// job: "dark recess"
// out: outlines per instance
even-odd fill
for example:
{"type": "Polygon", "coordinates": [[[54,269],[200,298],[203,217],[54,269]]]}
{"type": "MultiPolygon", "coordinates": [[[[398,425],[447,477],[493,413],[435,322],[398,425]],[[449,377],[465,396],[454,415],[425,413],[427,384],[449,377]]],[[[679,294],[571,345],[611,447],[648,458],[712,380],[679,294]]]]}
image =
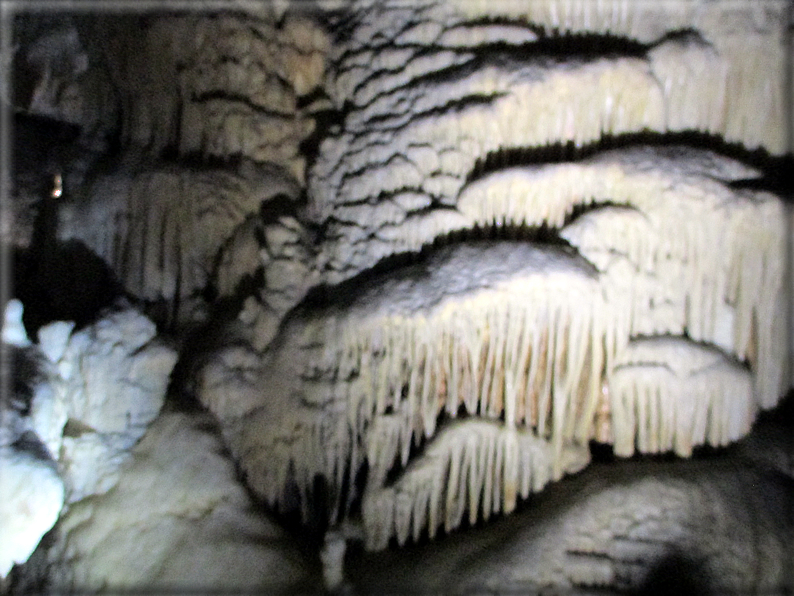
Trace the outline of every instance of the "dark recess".
{"type": "Polygon", "coordinates": [[[510,147],[491,152],[476,162],[466,180],[467,184],[496,171],[512,167],[583,161],[605,151],[635,147],[647,147],[666,148],[672,152],[676,148],[709,150],[715,153],[738,161],[761,170],[761,177],[750,180],[733,182],[732,186],[766,188],[778,192],[794,190],[794,159],[793,155],[774,156],[764,149],[747,150],[742,144],[726,141],[722,136],[691,130],[676,132],[660,133],[647,131],[614,135],[605,135],[595,142],[577,147],[573,142],[551,144],[546,146],[510,147]]]}
{"type": "Polygon", "coordinates": [[[664,596],[668,595],[687,596],[710,596],[714,593],[710,588],[713,583],[703,564],[698,562],[691,557],[679,552],[673,552],[666,555],[651,568],[638,589],[631,592],[632,596],[664,596]]]}

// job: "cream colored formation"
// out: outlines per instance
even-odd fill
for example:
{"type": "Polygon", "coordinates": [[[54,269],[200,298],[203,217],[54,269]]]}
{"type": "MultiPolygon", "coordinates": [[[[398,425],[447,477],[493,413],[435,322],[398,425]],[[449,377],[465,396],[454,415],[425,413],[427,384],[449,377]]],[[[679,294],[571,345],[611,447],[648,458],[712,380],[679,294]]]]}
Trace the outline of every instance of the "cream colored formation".
{"type": "Polygon", "coordinates": [[[652,338],[633,340],[616,361],[609,378],[610,404],[616,455],[632,455],[635,449],[645,453],[673,452],[682,457],[691,456],[693,446],[706,444],[722,446],[739,439],[748,432],[757,408],[753,398],[752,376],[749,370],[717,349],[697,344],[682,338],[660,336],[652,338]]]}
{"type": "Polygon", "coordinates": [[[170,305],[169,320],[182,323],[203,319],[205,305],[200,293],[210,282],[217,285],[221,295],[231,295],[240,279],[264,265],[256,250],[243,261],[239,257],[261,213],[270,200],[281,195],[294,202],[299,192],[298,183],[280,167],[243,160],[236,168],[140,167],[123,164],[116,171],[98,176],[84,199],[64,204],[61,211],[60,238],[81,240],[108,262],[126,289],[136,297],[149,301],[164,301],[170,305]]]}
{"type": "Polygon", "coordinates": [[[562,34],[610,34],[652,45],[662,38],[671,38],[672,44],[663,44],[650,51],[653,73],[664,91],[666,112],[670,129],[687,128],[721,134],[729,141],[738,142],[749,148],[762,147],[777,155],[789,150],[785,122],[787,118],[786,81],[787,45],[785,28],[788,6],[779,0],[712,2],[700,0],[666,0],[662,2],[634,2],[630,0],[549,0],[527,3],[458,0],[443,7],[442,12],[454,3],[454,11],[469,18],[499,18],[529,22],[562,34]],[[702,41],[687,35],[688,31],[696,31],[702,41]],[[710,123],[719,123],[716,129],[710,127],[710,123]],[[705,106],[711,106],[715,110],[707,112],[705,106]]]}
{"type": "Polygon", "coordinates": [[[503,470],[504,461],[489,458],[486,447],[468,444],[476,434],[467,421],[454,433],[436,427],[439,421],[463,414],[492,420],[496,453],[515,462],[522,457],[515,428],[545,446],[525,476],[558,479],[568,468],[568,454],[586,449],[590,438],[614,444],[617,455],[673,451],[687,457],[698,444],[724,445],[746,434],[759,408],[774,405],[783,389],[785,335],[777,316],[785,306],[782,268],[786,234],[782,203],[769,193],[734,190],[722,181],[753,174],[737,163],[704,151],[639,149],[610,153],[584,163],[502,170],[477,181],[462,194],[459,215],[482,225],[501,213],[501,224],[526,223],[526,213],[562,227],[560,234],[594,265],[566,251],[522,242],[473,243],[439,249],[424,262],[368,286],[349,288],[355,299],[290,322],[272,346],[259,374],[271,381],[254,397],[237,398],[238,407],[253,399],[240,438],[232,440],[254,487],[270,502],[282,505],[290,477],[309,500],[314,475],[321,474],[337,488],[367,460],[370,472],[362,517],[369,547],[382,549],[393,534],[402,542],[426,523],[431,536],[442,522],[447,531],[461,522],[456,508],[467,501],[476,520],[480,494],[501,494],[492,511],[512,511],[517,478],[503,470]],[[485,476],[460,462],[476,451],[490,462],[485,476]],[[564,225],[574,206],[581,206],[587,196],[598,205],[564,225]],[[391,487],[382,484],[392,465],[409,466],[391,487]],[[409,463],[411,444],[429,443],[416,462],[409,463]],[[406,509],[410,494],[417,509],[406,509]]]}
{"type": "MultiPolygon", "coordinates": [[[[335,7],[353,14],[338,39],[297,11],[248,7],[232,15],[181,14],[142,18],[143,28],[104,16],[95,22],[107,43],[101,50],[120,93],[125,164],[95,176],[85,196],[63,206],[60,237],[81,240],[110,264],[130,293],[149,302],[165,302],[177,323],[202,321],[207,305],[199,295],[210,285],[223,298],[244,298],[241,312],[195,377],[196,396],[219,420],[221,433],[254,492],[280,511],[298,506],[307,522],[322,506],[330,524],[344,524],[359,506],[366,547],[381,550],[394,538],[399,545],[515,509],[519,500],[587,464],[591,439],[611,444],[618,456],[672,451],[686,458],[697,445],[723,446],[745,435],[759,410],[774,406],[784,388],[786,216],[777,196],[733,183],[761,175],[756,169],[718,154],[716,138],[777,154],[785,151],[783,1],[726,3],[694,1],[388,2],[356,0],[335,7]],[[308,173],[302,149],[323,110],[331,121],[308,173]],[[705,132],[707,149],[657,144],[659,133],[705,132]],[[425,250],[426,254],[381,275],[370,271],[382,258],[425,250]],[[329,298],[298,304],[310,289],[324,284],[329,298]],[[263,282],[248,297],[236,295],[238,287],[262,274],[263,282]],[[513,240],[474,241],[474,227],[513,240]],[[613,35],[585,52],[576,44],[599,34],[613,35]],[[369,470],[362,494],[356,494],[355,479],[364,466],[369,470]],[[150,161],[167,150],[176,154],[172,166],[150,161]],[[549,227],[556,242],[544,245],[536,228],[549,227]],[[597,147],[605,135],[617,138],[611,152],[597,147]],[[318,478],[326,483],[328,503],[318,502],[318,478]],[[188,166],[194,160],[217,160],[218,167],[188,166]]],[[[118,539],[114,510],[138,503],[140,479],[162,488],[162,478],[145,465],[150,456],[167,469],[200,473],[203,461],[179,458],[173,447],[197,441],[211,451],[218,447],[183,419],[165,417],[136,452],[139,457],[103,502],[75,505],[64,526],[80,549],[57,554],[84,575],[63,582],[118,586],[139,580],[163,589],[193,568],[182,551],[147,527],[152,510],[132,511],[121,534],[159,549],[135,578],[114,573],[120,551],[103,548],[118,539]]],[[[230,470],[213,462],[213,479],[188,506],[157,497],[157,516],[199,553],[195,560],[211,559],[181,516],[214,517],[229,494],[230,470]]],[[[90,398],[84,398],[65,439],[62,420],[45,443],[90,454],[97,443],[90,398]]],[[[52,327],[49,360],[61,370],[72,328],[52,327]]],[[[342,547],[337,537],[326,545],[328,583],[342,584],[342,547]]],[[[223,556],[244,566],[266,552],[231,540],[223,556]]],[[[234,493],[245,527],[259,540],[272,530],[248,518],[249,501],[234,493]]],[[[206,544],[235,533],[221,522],[200,528],[206,544]]],[[[276,552],[266,569],[287,565],[276,552]]]]}
{"type": "Polygon", "coordinates": [[[94,20],[88,34],[103,40],[100,48],[122,100],[124,142],[156,156],[167,147],[176,148],[180,155],[199,155],[220,158],[242,155],[258,162],[270,162],[284,167],[302,181],[306,160],[300,153],[299,145],[314,129],[311,107],[299,107],[299,98],[308,95],[322,82],[328,39],[314,21],[293,10],[280,20],[269,5],[245,11],[209,14],[198,12],[154,16],[142,26],[124,21],[137,19],[136,15],[103,15],[94,20]]]}
{"type": "Polygon", "coordinates": [[[514,3],[468,3],[425,6],[421,3],[373,5],[362,1],[368,10],[352,40],[331,52],[339,64],[330,83],[331,98],[339,105],[354,105],[342,131],[324,140],[319,161],[309,175],[310,198],[317,218],[330,218],[334,241],[326,243],[322,257],[332,283],[351,276],[388,255],[415,248],[401,230],[410,228],[427,238],[449,225],[446,211],[420,218],[437,206],[454,206],[454,199],[478,161],[490,153],[516,148],[536,148],[557,143],[579,146],[595,143],[605,135],[692,130],[717,135],[752,148],[762,146],[775,153],[785,151],[784,47],[780,23],[785,19],[781,2],[724,6],[706,3],[674,3],[663,8],[616,2],[537,2],[527,8],[514,3]],[[608,32],[644,44],[642,51],[616,48],[599,55],[568,53],[530,56],[537,29],[561,35],[608,32]],[[509,48],[516,38],[530,42],[514,53],[501,47],[482,47],[475,53],[469,44],[451,45],[458,36],[448,34],[466,27],[468,35],[496,40],[498,27],[477,21],[485,17],[516,18],[516,23],[505,28],[509,48]],[[371,41],[376,31],[384,37],[371,41]]]}
{"type": "Polygon", "coordinates": [[[52,549],[46,554],[50,567],[49,591],[88,594],[126,591],[132,589],[153,593],[226,591],[253,592],[308,591],[314,580],[310,566],[281,527],[262,515],[236,477],[233,463],[226,457],[210,416],[165,412],[152,426],[141,442],[133,449],[116,485],[102,497],[78,502],[63,514],[52,549]]]}
{"type": "Polygon", "coordinates": [[[3,479],[0,490],[0,578],[6,578],[12,565],[24,563],[63,512],[76,503],[89,501],[109,491],[119,478],[120,470],[130,451],[160,412],[171,372],[177,358],[176,352],[156,338],[155,324],[133,310],[120,310],[106,315],[86,328],[75,331],[73,322],[57,321],[40,328],[36,343],[30,341],[21,322],[22,305],[12,299],[6,306],[3,327],[3,343],[27,349],[40,371],[28,406],[15,413],[4,401],[0,416],[0,473],[3,479]]]}
{"type": "MultiPolygon", "coordinates": [[[[530,431],[507,427],[496,422],[470,419],[447,425],[396,481],[388,486],[378,487],[373,478],[364,497],[362,514],[366,547],[371,550],[385,549],[393,536],[401,546],[411,538],[416,542],[426,531],[430,539],[435,538],[440,527],[448,532],[460,526],[467,511],[468,522],[473,525],[481,519],[488,520],[492,514],[513,512],[519,497],[525,499],[532,493],[540,492],[549,481],[559,480],[563,473],[577,472],[589,462],[589,452],[585,444],[566,448],[561,469],[554,463],[561,459],[553,454],[549,443],[530,431]]],[[[372,432],[382,432],[384,427],[376,425],[372,432]]]]}
{"type": "MultiPolygon", "coordinates": [[[[259,398],[240,393],[231,398],[242,411],[234,418],[245,422],[238,439],[233,439],[253,486],[272,502],[280,502],[289,474],[307,491],[315,474],[322,474],[340,487],[345,474],[354,473],[367,457],[374,477],[383,476],[375,461],[393,462],[399,455],[406,464],[411,442],[435,435],[438,416],[442,411],[454,418],[462,405],[467,413],[497,420],[504,412],[509,427],[526,426],[552,442],[554,472],[559,475],[563,446],[577,438],[586,441],[589,429],[565,420],[565,414],[581,407],[579,400],[589,399],[576,390],[583,384],[597,394],[601,385],[601,348],[596,344],[602,333],[597,326],[599,301],[583,308],[589,298],[597,297],[598,285],[590,267],[562,251],[546,252],[525,243],[460,247],[437,256],[422,271],[391,277],[366,291],[344,309],[321,312],[285,327],[261,370],[251,373],[272,380],[257,390],[259,398]],[[390,418],[399,420],[398,440],[371,428],[390,418]],[[571,346],[568,333],[583,340],[571,346]],[[259,466],[261,456],[267,458],[267,466],[259,466]],[[355,446],[363,441],[366,451],[355,446]]],[[[219,391],[232,389],[228,384],[220,384],[219,391]]]]}
{"type": "Polygon", "coordinates": [[[329,307],[301,307],[288,317],[271,343],[223,349],[198,382],[200,399],[221,417],[228,440],[253,489],[278,508],[289,508],[295,486],[307,520],[317,475],[330,486],[329,520],[348,508],[342,489],[366,462],[369,472],[361,509],[366,544],[373,549],[459,526],[466,510],[470,521],[515,508],[516,499],[583,465],[590,439],[611,443],[619,456],[670,451],[687,457],[697,445],[724,445],[745,435],[760,409],[774,406],[785,387],[786,217],[778,197],[733,184],[761,172],[707,149],[647,144],[626,138],[626,147],[589,156],[588,145],[607,135],[696,131],[780,153],[783,149],[781,2],[730,6],[684,3],[664,7],[674,18],[655,18],[645,4],[557,2],[442,5],[360,2],[361,13],[345,43],[332,48],[328,92],[347,117],[321,144],[319,157],[309,174],[309,218],[326,226],[316,265],[325,283],[340,284],[329,307]],[[464,244],[429,249],[428,259],[370,281],[354,277],[394,253],[412,253],[453,232],[464,244]],[[578,54],[555,36],[592,32],[624,36],[598,55],[578,54]],[[527,237],[518,242],[474,243],[468,235],[473,227],[527,237]],[[571,249],[532,245],[534,227],[550,226],[571,249]],[[545,162],[543,146],[571,143],[570,160],[545,162]],[[515,19],[499,26],[483,16],[515,19]],[[549,54],[530,58],[534,44],[549,54]]]}
{"type": "Polygon", "coordinates": [[[779,397],[784,368],[785,330],[779,321],[785,316],[786,294],[784,286],[786,230],[784,205],[771,193],[731,189],[730,181],[757,176],[757,172],[709,152],[678,148],[662,149],[642,148],[604,153],[590,160],[539,167],[511,167],[480,179],[462,191],[457,207],[467,222],[538,225],[545,221],[553,227],[562,227],[560,235],[598,268],[604,278],[603,286],[611,301],[621,302],[630,314],[625,332],[630,336],[687,333],[693,340],[713,343],[756,366],[757,400],[764,407],[772,407],[779,397]],[[590,203],[619,205],[597,208],[564,225],[574,208],[590,203]]]}

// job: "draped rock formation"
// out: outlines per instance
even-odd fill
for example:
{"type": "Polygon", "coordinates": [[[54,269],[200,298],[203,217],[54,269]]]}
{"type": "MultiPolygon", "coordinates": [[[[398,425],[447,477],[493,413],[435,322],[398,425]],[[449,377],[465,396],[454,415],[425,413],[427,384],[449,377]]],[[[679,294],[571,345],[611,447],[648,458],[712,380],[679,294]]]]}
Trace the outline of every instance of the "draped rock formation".
{"type": "MultiPolygon", "coordinates": [[[[52,455],[32,464],[57,505],[41,514],[43,533],[66,502],[59,524],[12,581],[20,593],[39,582],[66,591],[114,589],[310,589],[323,577],[327,589],[460,591],[643,590],[669,565],[695,569],[699,588],[730,592],[783,589],[794,581],[786,572],[794,522],[783,514],[792,497],[785,425],[752,426],[778,405],[790,384],[790,216],[780,175],[787,163],[787,5],[784,0],[643,2],[574,0],[503,1],[357,0],[311,2],[227,0],[202,10],[76,13],[57,19],[18,14],[14,29],[15,151],[13,225],[3,223],[2,240],[54,278],[60,252],[74,246],[104,264],[127,304],[81,323],[58,321],[41,326],[37,347],[54,397],[32,399],[30,413],[14,401],[0,448],[11,447],[29,426],[52,455]],[[120,570],[118,542],[146,550],[137,570],[120,570]],[[418,554],[425,565],[408,587],[404,560],[418,554]],[[281,523],[307,538],[305,558],[281,523]],[[427,540],[445,546],[440,560],[423,550],[427,540]],[[349,541],[362,541],[365,549],[345,552],[349,541]],[[123,384],[114,401],[106,385],[123,384]],[[142,388],[147,399],[125,399],[142,388]]],[[[3,334],[24,344],[25,332],[15,322],[3,334]]],[[[36,302],[20,289],[26,312],[36,311],[36,302]]]]}

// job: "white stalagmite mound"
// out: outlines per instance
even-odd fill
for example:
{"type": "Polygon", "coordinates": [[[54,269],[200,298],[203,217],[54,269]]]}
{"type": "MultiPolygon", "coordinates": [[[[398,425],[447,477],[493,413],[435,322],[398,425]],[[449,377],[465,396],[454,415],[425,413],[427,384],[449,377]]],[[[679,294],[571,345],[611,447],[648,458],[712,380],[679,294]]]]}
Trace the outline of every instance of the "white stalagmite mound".
{"type": "Polygon", "coordinates": [[[110,313],[86,328],[74,332],[72,323],[54,322],[39,330],[39,347],[48,361],[46,380],[33,402],[30,417],[32,427],[57,461],[66,485],[68,503],[89,495],[103,492],[115,483],[118,467],[158,414],[163,404],[171,372],[177,357],[176,352],[157,338],[155,325],[140,313],[130,309],[110,313]]]}
{"type": "Polygon", "coordinates": [[[43,535],[51,528],[58,518],[64,501],[64,486],[52,461],[47,461],[23,451],[8,447],[0,447],[0,579],[7,577],[13,565],[24,563],[35,549],[43,535]]]}
{"type": "Polygon", "coordinates": [[[57,321],[41,327],[36,344],[30,342],[21,323],[22,304],[12,299],[5,309],[3,342],[26,347],[38,375],[26,381],[32,384],[29,396],[9,395],[10,410],[5,402],[1,411],[3,444],[0,451],[0,576],[6,576],[12,564],[25,562],[43,535],[56,521],[63,506],[106,491],[117,481],[119,467],[161,409],[177,353],[157,339],[154,323],[132,309],[108,313],[96,322],[78,331],[72,322],[57,321]]]}
{"type": "Polygon", "coordinates": [[[14,298],[6,303],[3,315],[2,342],[0,348],[2,381],[0,407],[0,583],[6,578],[14,565],[24,563],[36,547],[42,537],[56,521],[64,502],[64,484],[58,473],[57,467],[38,437],[30,431],[29,413],[31,402],[41,388],[42,379],[36,359],[36,355],[22,323],[23,305],[14,298]]]}
{"type": "Polygon", "coordinates": [[[313,581],[321,582],[310,574],[310,568],[286,533],[259,512],[237,479],[233,462],[225,455],[223,446],[213,430],[214,422],[208,415],[170,413],[161,415],[134,449],[115,486],[103,495],[71,505],[59,525],[59,538],[50,553],[51,590],[88,593],[134,589],[152,593],[209,593],[215,591],[274,593],[313,590],[313,581]]]}
{"type": "Polygon", "coordinates": [[[22,322],[23,306],[21,302],[17,299],[13,299],[8,301],[5,307],[3,316],[2,339],[3,343],[19,347],[27,347],[31,345],[26,331],[22,322]]]}

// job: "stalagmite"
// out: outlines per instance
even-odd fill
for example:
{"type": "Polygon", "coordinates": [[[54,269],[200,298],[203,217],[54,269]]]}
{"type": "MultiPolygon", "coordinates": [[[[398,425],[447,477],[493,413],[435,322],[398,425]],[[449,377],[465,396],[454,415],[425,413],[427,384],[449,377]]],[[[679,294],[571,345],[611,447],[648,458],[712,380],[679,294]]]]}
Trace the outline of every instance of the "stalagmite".
{"type": "Polygon", "coordinates": [[[26,452],[3,446],[0,449],[0,479],[2,479],[2,493],[0,493],[0,580],[6,578],[14,565],[24,563],[35,549],[43,535],[51,528],[58,518],[64,499],[64,488],[63,483],[51,461],[45,461],[26,452]]]}

